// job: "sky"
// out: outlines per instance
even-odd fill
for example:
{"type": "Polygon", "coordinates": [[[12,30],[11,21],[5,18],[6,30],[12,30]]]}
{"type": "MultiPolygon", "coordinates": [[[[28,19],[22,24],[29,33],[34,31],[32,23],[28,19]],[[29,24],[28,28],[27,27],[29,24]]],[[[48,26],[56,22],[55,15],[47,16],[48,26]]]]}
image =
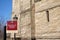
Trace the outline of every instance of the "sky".
{"type": "Polygon", "coordinates": [[[7,21],[11,19],[12,9],[12,0],[0,0],[0,19],[1,17],[4,21],[5,24],[7,21]]]}

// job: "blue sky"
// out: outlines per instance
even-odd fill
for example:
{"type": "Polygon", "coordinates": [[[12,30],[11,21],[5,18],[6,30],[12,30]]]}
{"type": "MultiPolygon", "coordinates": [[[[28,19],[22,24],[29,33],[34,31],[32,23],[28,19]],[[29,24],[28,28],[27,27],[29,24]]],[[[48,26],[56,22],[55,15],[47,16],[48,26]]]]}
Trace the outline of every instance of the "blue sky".
{"type": "Polygon", "coordinates": [[[0,0],[0,16],[3,20],[4,18],[5,24],[6,22],[7,21],[11,19],[12,9],[12,0],[0,0]]]}

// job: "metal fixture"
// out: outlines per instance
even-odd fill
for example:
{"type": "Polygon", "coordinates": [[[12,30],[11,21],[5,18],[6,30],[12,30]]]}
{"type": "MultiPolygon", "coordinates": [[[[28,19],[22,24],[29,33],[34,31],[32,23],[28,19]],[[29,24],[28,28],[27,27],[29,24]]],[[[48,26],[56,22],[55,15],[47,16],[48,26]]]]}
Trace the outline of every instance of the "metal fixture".
{"type": "Polygon", "coordinates": [[[18,20],[18,17],[16,15],[12,18],[18,20]]]}

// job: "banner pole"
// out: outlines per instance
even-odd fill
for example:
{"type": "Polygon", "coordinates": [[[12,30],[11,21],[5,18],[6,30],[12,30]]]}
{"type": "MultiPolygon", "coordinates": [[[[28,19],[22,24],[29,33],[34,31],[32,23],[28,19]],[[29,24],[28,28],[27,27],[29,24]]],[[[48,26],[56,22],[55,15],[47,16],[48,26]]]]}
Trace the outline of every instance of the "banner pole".
{"type": "Polygon", "coordinates": [[[4,40],[6,40],[6,26],[4,26],[4,40]]]}
{"type": "Polygon", "coordinates": [[[14,40],[16,40],[16,33],[14,33],[14,40]]]}

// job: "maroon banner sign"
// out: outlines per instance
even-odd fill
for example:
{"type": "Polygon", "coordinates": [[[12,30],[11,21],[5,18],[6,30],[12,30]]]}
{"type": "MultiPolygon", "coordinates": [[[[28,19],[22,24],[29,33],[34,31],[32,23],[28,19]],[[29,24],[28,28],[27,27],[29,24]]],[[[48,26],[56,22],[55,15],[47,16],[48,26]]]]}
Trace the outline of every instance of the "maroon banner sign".
{"type": "Polygon", "coordinates": [[[17,21],[7,21],[7,30],[17,30],[17,21]]]}

